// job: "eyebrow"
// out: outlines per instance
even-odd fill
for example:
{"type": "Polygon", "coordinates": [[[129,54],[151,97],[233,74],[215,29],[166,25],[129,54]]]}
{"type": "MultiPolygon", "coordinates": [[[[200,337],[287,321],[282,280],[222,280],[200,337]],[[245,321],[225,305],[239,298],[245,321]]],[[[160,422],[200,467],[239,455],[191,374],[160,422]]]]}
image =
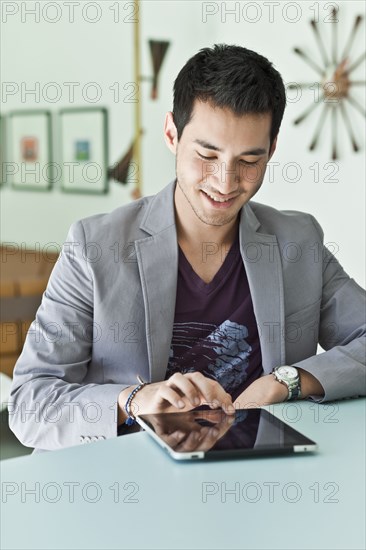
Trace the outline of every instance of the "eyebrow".
{"type": "MultiPolygon", "coordinates": [[[[220,152],[223,152],[223,149],[220,148],[203,140],[197,139],[193,142],[198,144],[207,149],[209,149],[220,152]]],[[[265,154],[267,152],[265,149],[261,148],[257,148],[246,151],[241,152],[238,156],[245,155],[253,155],[257,156],[265,154]]]]}

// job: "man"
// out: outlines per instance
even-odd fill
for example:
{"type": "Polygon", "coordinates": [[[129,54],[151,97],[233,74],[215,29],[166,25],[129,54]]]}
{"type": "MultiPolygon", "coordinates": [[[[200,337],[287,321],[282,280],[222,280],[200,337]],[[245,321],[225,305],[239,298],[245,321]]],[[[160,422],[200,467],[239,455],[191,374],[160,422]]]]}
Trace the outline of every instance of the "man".
{"type": "Polygon", "coordinates": [[[263,182],[267,164],[275,150],[286,101],[282,78],[266,58],[239,46],[217,45],[202,49],[185,64],[174,84],[174,109],[166,115],[164,133],[166,144],[176,157],[176,178],[156,196],[146,197],[106,214],[94,215],[72,225],[15,369],[9,408],[11,428],[23,444],[47,450],[117,435],[118,425],[123,433],[137,414],[161,411],[184,411],[205,404],[231,412],[236,409],[296,399],[311,399],[320,403],[341,398],[365,395],[365,359],[364,292],[323,245],[323,231],[311,214],[279,210],[251,201],[263,182]],[[316,355],[318,341],[327,352],[316,355]]]}

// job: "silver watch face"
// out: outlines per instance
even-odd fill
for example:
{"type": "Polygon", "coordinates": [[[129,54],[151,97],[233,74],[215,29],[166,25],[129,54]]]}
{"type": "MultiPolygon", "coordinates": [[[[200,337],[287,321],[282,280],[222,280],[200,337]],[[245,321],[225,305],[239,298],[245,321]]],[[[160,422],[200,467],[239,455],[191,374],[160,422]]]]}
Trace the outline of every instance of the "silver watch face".
{"type": "Polygon", "coordinates": [[[284,377],[287,379],[296,379],[298,375],[297,372],[297,371],[294,367],[288,366],[281,366],[278,370],[279,375],[284,377]]]}

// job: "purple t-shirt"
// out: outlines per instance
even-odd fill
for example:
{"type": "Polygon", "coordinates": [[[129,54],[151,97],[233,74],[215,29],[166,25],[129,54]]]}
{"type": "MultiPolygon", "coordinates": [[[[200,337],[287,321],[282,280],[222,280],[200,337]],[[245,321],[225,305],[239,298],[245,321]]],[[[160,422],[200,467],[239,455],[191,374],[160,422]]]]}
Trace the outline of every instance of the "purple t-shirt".
{"type": "Polygon", "coordinates": [[[198,371],[204,375],[218,381],[234,400],[248,386],[263,373],[258,332],[249,287],[243,262],[240,252],[238,234],[236,239],[226,256],[220,268],[211,282],[206,284],[195,272],[179,246],[178,280],[173,334],[167,370],[166,379],[176,372],[184,373],[198,371]]]}

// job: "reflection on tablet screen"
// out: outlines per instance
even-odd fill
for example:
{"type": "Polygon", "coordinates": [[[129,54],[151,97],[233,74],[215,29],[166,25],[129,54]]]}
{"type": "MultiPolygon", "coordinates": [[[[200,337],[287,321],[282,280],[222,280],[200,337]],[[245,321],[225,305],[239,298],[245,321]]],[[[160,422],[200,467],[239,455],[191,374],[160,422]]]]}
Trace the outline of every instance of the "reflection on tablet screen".
{"type": "Polygon", "coordinates": [[[165,442],[173,451],[183,453],[195,451],[213,452],[227,451],[264,450],[293,448],[294,445],[303,445],[312,444],[313,442],[265,410],[266,409],[238,409],[235,415],[226,415],[222,409],[210,410],[193,410],[189,412],[179,413],[142,415],[142,418],[161,440],[165,442]]]}

